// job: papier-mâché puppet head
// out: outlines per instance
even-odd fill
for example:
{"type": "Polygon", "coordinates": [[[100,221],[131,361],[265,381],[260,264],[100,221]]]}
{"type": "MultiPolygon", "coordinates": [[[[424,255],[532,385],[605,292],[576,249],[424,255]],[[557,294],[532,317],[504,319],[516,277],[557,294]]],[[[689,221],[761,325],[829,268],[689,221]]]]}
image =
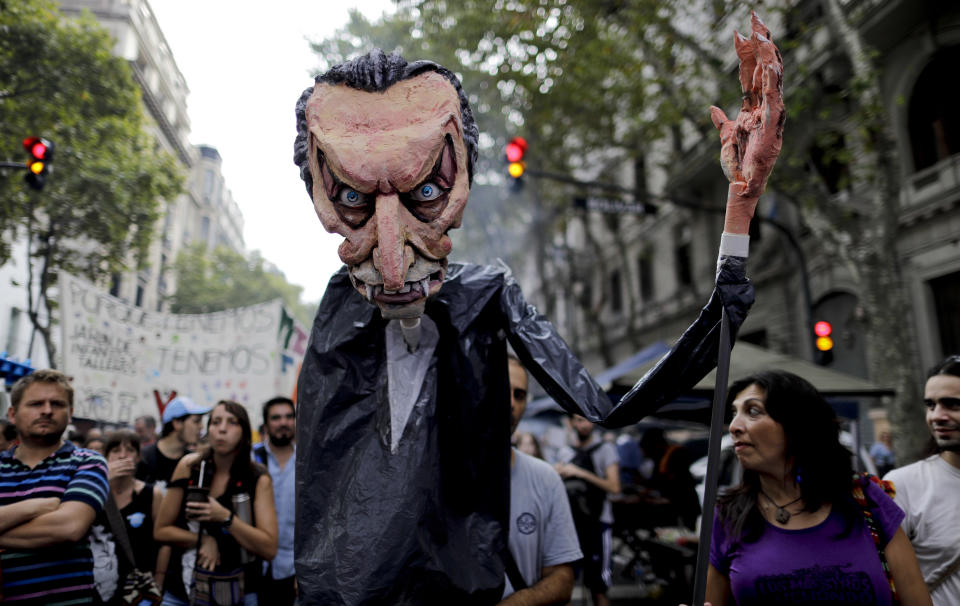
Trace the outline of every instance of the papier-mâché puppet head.
{"type": "Polygon", "coordinates": [[[377,305],[385,318],[416,318],[423,314],[426,298],[441,289],[452,244],[447,230],[459,227],[468,195],[477,154],[478,132],[466,97],[455,74],[430,61],[406,62],[402,57],[375,49],[366,55],[334,67],[316,78],[316,85],[304,91],[297,105],[297,134],[294,157],[324,228],[345,238],[339,249],[340,259],[347,265],[353,285],[368,301],[377,305]]]}

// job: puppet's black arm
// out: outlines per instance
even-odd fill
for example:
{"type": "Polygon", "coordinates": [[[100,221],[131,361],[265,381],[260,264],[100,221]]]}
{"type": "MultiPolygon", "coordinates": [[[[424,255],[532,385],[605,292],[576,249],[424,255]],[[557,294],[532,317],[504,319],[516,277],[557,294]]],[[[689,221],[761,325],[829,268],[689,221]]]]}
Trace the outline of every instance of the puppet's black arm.
{"type": "Polygon", "coordinates": [[[507,317],[507,336],[519,358],[553,399],[567,411],[583,415],[592,421],[608,427],[619,427],[634,423],[674,400],[677,395],[693,386],[716,366],[721,314],[725,306],[731,325],[731,335],[734,339],[754,299],[754,290],[745,273],[746,259],[741,257],[720,257],[716,285],[709,301],[696,320],[683,334],[671,350],[615,405],[590,376],[553,327],[534,307],[526,303],[518,286],[511,280],[503,287],[501,305],[507,317]]]}

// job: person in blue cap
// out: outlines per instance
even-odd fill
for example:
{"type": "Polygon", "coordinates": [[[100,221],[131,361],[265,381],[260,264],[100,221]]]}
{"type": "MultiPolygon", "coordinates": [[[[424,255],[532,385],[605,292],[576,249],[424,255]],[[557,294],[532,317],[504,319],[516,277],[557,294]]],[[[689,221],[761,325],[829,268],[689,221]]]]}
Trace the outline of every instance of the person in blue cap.
{"type": "Polygon", "coordinates": [[[152,483],[165,487],[168,483],[178,462],[199,440],[202,429],[202,417],[212,410],[210,406],[199,405],[187,396],[178,396],[168,403],[162,414],[162,429],[161,438],[155,443],[143,448],[136,472],[136,478],[148,483],[152,483]]]}

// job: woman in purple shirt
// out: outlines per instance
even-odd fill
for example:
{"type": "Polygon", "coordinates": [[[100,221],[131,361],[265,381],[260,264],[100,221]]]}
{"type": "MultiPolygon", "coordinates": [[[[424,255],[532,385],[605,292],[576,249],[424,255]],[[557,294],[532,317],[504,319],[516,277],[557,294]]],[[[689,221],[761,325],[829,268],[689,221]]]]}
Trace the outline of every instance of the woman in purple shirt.
{"type": "MultiPolygon", "coordinates": [[[[719,499],[710,554],[706,598],[714,606],[749,605],[834,604],[873,606],[892,604],[892,592],[862,507],[852,496],[852,456],[839,441],[839,426],[832,408],[808,381],[784,371],[768,371],[742,379],[731,386],[729,403],[733,417],[729,430],[733,438],[736,455],[744,469],[743,483],[719,499]]],[[[900,600],[904,606],[929,606],[931,602],[909,540],[899,526],[904,514],[880,486],[864,480],[863,491],[900,600]]]]}

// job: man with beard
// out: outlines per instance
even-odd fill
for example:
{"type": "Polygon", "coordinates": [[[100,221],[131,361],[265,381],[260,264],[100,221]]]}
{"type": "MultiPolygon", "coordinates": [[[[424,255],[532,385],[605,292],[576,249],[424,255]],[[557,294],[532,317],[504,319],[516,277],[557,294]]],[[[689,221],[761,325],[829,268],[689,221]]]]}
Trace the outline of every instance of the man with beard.
{"type": "Polygon", "coordinates": [[[262,586],[260,593],[265,603],[281,605],[292,605],[296,598],[293,546],[294,542],[295,468],[296,447],[295,443],[296,409],[293,401],[285,397],[276,397],[264,403],[262,415],[267,440],[253,449],[254,459],[266,467],[273,482],[273,489],[278,525],[278,549],[276,557],[270,562],[265,562],[262,586]]]}
{"type": "Polygon", "coordinates": [[[960,356],[954,355],[945,359],[930,371],[925,387],[924,402],[926,409],[926,419],[938,452],[928,458],[889,472],[884,478],[894,483],[896,490],[895,501],[906,513],[902,526],[912,544],[935,606],[960,605],[960,475],[960,356]]]}
{"type": "Polygon", "coordinates": [[[88,532],[96,516],[102,509],[108,494],[107,464],[99,453],[80,448],[62,438],[73,411],[73,389],[66,376],[56,370],[38,370],[14,383],[8,417],[18,430],[20,441],[18,446],[0,453],[0,569],[2,573],[0,600],[28,604],[49,604],[55,601],[73,604],[93,604],[95,597],[92,555],[88,544],[88,532]]]}

